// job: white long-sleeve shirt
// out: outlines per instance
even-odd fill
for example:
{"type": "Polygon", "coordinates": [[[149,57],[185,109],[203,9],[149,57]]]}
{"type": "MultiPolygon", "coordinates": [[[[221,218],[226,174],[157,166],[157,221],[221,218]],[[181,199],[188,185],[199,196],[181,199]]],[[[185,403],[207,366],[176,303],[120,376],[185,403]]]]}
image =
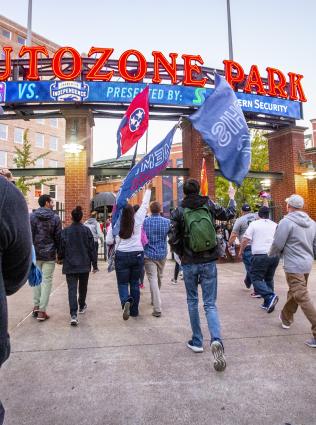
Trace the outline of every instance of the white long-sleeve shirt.
{"type": "MultiPolygon", "coordinates": [[[[141,229],[146,216],[150,201],[151,193],[151,189],[146,189],[141,206],[135,214],[134,218],[135,222],[132,236],[128,239],[121,239],[118,235],[115,239],[117,251],[126,252],[139,251],[143,251],[143,246],[141,242],[141,229]]],[[[106,237],[106,243],[111,246],[114,242],[114,239],[112,230],[112,226],[110,226],[106,237]]]]}

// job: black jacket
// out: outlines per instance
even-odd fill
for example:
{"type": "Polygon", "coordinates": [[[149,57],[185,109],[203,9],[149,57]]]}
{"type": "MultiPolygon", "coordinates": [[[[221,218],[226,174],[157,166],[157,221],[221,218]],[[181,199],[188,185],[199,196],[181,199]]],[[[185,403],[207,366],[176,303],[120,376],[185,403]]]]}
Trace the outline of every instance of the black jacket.
{"type": "Polygon", "coordinates": [[[185,228],[183,209],[184,208],[196,209],[204,205],[208,206],[213,221],[217,220],[226,221],[232,219],[236,215],[235,201],[230,201],[228,208],[224,208],[210,200],[209,198],[198,195],[190,195],[183,199],[181,207],[175,209],[171,215],[171,222],[169,234],[169,243],[172,250],[180,256],[182,264],[194,264],[205,263],[216,260],[218,257],[218,252],[217,247],[210,250],[197,253],[193,252],[187,245],[184,238],[185,228]]]}
{"type": "Polygon", "coordinates": [[[81,223],[73,223],[62,231],[60,245],[58,253],[58,258],[63,261],[63,274],[82,273],[91,272],[91,263],[95,270],[97,267],[97,255],[95,247],[94,240],[91,230],[81,223]]]}
{"type": "Polygon", "coordinates": [[[53,210],[44,207],[40,207],[33,213],[32,213],[30,218],[33,242],[36,254],[36,259],[42,261],[55,261],[57,249],[60,241],[61,227],[61,222],[59,216],[53,212],[53,210]]]}
{"type": "Polygon", "coordinates": [[[7,304],[6,295],[14,294],[27,280],[31,263],[31,248],[32,244],[28,209],[24,198],[21,192],[10,182],[3,177],[0,177],[0,366],[9,357],[10,351],[10,342],[8,332],[8,325],[7,304]]]}

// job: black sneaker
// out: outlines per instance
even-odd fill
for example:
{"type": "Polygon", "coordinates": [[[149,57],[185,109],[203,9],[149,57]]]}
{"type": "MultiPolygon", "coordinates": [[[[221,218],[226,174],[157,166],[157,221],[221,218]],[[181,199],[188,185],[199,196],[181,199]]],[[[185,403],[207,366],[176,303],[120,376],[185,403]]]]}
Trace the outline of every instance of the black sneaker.
{"type": "Polygon", "coordinates": [[[87,308],[87,304],[85,304],[83,308],[79,308],[79,314],[84,314],[87,308]]]}
{"type": "Polygon", "coordinates": [[[277,295],[271,295],[271,296],[268,303],[267,304],[267,313],[270,313],[274,311],[275,307],[278,302],[279,299],[277,295]]]}
{"type": "Polygon", "coordinates": [[[211,350],[214,357],[214,368],[215,370],[220,372],[225,370],[226,366],[226,361],[224,355],[224,349],[223,345],[220,340],[216,340],[211,343],[211,350]]]}
{"type": "Polygon", "coordinates": [[[70,322],[71,326],[77,326],[78,324],[79,323],[76,315],[72,315],[74,316],[71,316],[71,318],[70,322]]]}
{"type": "Polygon", "coordinates": [[[130,316],[130,302],[128,301],[126,302],[125,303],[123,309],[123,318],[124,320],[128,320],[130,316]]]}

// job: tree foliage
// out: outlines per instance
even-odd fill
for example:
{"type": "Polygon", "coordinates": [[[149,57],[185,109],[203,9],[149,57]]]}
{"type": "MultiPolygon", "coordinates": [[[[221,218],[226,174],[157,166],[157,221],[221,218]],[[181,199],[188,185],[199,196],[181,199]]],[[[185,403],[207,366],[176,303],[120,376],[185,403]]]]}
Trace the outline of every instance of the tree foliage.
{"type": "MultiPolygon", "coordinates": [[[[256,130],[251,132],[252,138],[252,156],[250,169],[253,171],[268,171],[268,145],[263,132],[258,130],[256,130]]],[[[242,204],[248,203],[253,209],[258,202],[258,194],[262,189],[259,179],[251,178],[245,178],[241,186],[237,188],[236,195],[237,209],[241,208],[242,204]]],[[[216,186],[215,194],[217,202],[224,205],[228,204],[228,192],[229,182],[225,178],[220,176],[215,178],[215,188],[216,186]]]]}
{"type": "MultiPolygon", "coordinates": [[[[23,144],[21,148],[15,146],[15,153],[14,162],[17,168],[30,168],[34,167],[37,160],[45,157],[51,152],[46,152],[33,158],[31,147],[32,148],[31,142],[28,138],[28,130],[25,130],[23,138],[23,144]]],[[[32,187],[38,184],[44,184],[49,181],[53,180],[53,178],[48,178],[34,179],[34,177],[28,176],[22,176],[15,180],[16,185],[21,191],[26,198],[28,194],[32,187]]]]}

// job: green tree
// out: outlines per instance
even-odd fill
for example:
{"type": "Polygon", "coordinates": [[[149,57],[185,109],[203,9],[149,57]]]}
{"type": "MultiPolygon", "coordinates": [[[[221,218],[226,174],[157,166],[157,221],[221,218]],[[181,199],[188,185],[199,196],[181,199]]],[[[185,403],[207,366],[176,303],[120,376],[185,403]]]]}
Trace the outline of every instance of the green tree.
{"type": "MultiPolygon", "coordinates": [[[[250,169],[253,171],[268,171],[268,146],[267,141],[264,136],[264,132],[259,130],[251,130],[252,142],[252,156],[250,169]]],[[[253,209],[258,201],[258,194],[261,189],[260,180],[253,178],[245,178],[241,186],[237,188],[236,195],[237,208],[240,209],[243,203],[249,203],[253,209]]],[[[216,192],[216,201],[224,205],[228,203],[228,191],[229,183],[225,178],[220,176],[215,178],[216,192]]]]}
{"type": "MultiPolygon", "coordinates": [[[[31,143],[28,138],[28,130],[25,130],[23,138],[23,144],[21,148],[15,146],[15,155],[14,162],[17,168],[29,168],[34,167],[37,160],[45,157],[51,152],[46,152],[40,155],[33,158],[31,147],[32,149],[31,143]]],[[[21,191],[26,198],[31,188],[37,184],[44,184],[49,181],[53,180],[53,178],[43,178],[35,180],[34,177],[28,176],[23,176],[15,180],[16,185],[21,191]]]]}

